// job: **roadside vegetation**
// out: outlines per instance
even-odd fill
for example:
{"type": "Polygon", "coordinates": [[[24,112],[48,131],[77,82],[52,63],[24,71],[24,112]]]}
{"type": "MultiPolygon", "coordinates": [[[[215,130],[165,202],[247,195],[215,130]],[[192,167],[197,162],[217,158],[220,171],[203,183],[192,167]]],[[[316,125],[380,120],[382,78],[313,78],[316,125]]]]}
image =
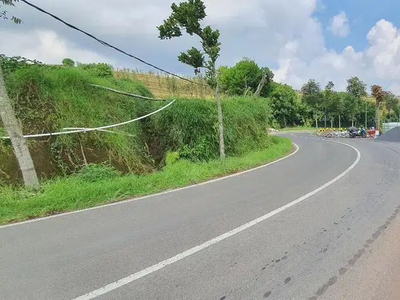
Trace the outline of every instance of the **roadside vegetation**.
{"type": "Polygon", "coordinates": [[[112,167],[105,165],[90,165],[71,176],[55,178],[44,183],[38,192],[31,192],[21,188],[17,189],[7,186],[0,187],[0,224],[26,220],[33,218],[82,209],[135,197],[147,195],[171,189],[198,183],[262,165],[275,160],[290,153],[293,149],[291,140],[282,138],[270,138],[269,143],[264,149],[253,151],[241,156],[229,157],[222,163],[218,160],[211,160],[207,162],[196,163],[188,160],[178,160],[176,152],[168,155],[167,165],[161,171],[146,175],[122,175],[112,167]]]}

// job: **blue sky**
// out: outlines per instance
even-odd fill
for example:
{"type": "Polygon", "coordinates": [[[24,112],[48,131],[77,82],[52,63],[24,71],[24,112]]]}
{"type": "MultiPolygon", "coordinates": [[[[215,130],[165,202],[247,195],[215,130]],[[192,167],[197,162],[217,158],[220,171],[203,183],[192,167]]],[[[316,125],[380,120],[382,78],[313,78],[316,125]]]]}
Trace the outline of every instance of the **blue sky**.
{"type": "Polygon", "coordinates": [[[339,52],[343,50],[343,48],[351,44],[356,51],[363,51],[368,45],[366,38],[368,32],[379,20],[384,19],[388,20],[393,23],[396,27],[400,27],[400,2],[395,0],[324,0],[323,3],[324,9],[315,13],[315,17],[318,18],[325,28],[325,35],[326,45],[328,48],[332,48],[339,52]],[[342,11],[345,12],[349,20],[351,27],[351,32],[349,36],[344,38],[338,38],[334,36],[326,29],[329,25],[331,18],[342,11]]]}

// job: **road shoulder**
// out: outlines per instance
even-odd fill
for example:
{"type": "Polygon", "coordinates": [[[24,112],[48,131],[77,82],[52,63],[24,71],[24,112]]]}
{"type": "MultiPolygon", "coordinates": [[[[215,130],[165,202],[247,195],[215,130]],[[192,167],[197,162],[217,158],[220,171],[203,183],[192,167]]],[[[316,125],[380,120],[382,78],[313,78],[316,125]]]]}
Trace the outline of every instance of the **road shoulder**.
{"type": "Polygon", "coordinates": [[[327,300],[340,299],[365,300],[396,300],[400,299],[400,218],[398,215],[387,228],[383,230],[379,238],[368,247],[364,254],[356,263],[353,267],[348,269],[347,273],[343,276],[341,276],[334,288],[327,291],[321,299],[327,300]]]}

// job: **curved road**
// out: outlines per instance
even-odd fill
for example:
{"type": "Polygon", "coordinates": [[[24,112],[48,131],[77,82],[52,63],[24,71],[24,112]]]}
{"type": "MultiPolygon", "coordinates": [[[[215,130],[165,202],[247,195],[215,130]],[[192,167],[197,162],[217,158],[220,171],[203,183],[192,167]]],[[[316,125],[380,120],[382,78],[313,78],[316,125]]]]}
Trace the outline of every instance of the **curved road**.
{"type": "Polygon", "coordinates": [[[400,144],[384,143],[361,139],[339,139],[349,145],[324,140],[304,134],[290,136],[300,149],[297,153],[281,161],[248,173],[203,185],[125,203],[0,228],[0,298],[9,300],[104,299],[220,299],[400,299],[394,276],[400,275],[392,267],[400,267],[400,236],[399,223],[396,218],[400,209],[400,144]]]}

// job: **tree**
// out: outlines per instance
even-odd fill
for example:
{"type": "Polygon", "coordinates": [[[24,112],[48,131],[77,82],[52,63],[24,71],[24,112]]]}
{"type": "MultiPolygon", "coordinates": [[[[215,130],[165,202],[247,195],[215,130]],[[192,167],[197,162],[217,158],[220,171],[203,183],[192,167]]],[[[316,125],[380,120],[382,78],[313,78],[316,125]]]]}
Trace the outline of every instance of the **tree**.
{"type": "Polygon", "coordinates": [[[301,89],[301,91],[303,95],[303,102],[310,106],[314,113],[314,117],[316,126],[317,129],[318,127],[318,114],[321,110],[322,106],[322,94],[321,89],[319,83],[314,80],[315,79],[310,79],[301,89]]]}
{"type": "Polygon", "coordinates": [[[364,96],[365,106],[365,113],[367,109],[367,101],[365,97],[367,96],[366,88],[366,84],[357,77],[351,77],[351,78],[347,80],[347,86],[346,91],[352,96],[347,98],[349,102],[347,103],[349,110],[349,118],[350,116],[352,122],[352,126],[354,126],[354,122],[357,114],[360,110],[361,106],[361,101],[364,96]]]}
{"type": "Polygon", "coordinates": [[[68,58],[64,58],[62,61],[62,64],[67,67],[72,67],[76,64],[75,63],[72,59],[68,58]]]}
{"type": "Polygon", "coordinates": [[[383,90],[381,86],[377,85],[373,85],[371,88],[372,96],[375,98],[376,102],[376,124],[377,130],[380,130],[380,108],[386,96],[386,92],[384,91],[383,90]]]}
{"type": "MultiPolygon", "coordinates": [[[[10,6],[14,6],[16,5],[12,2],[17,2],[20,0],[0,0],[0,18],[5,19],[3,20],[8,20],[9,18],[7,14],[7,11],[2,7],[6,5],[10,6]]],[[[22,22],[20,18],[13,16],[11,17],[11,21],[15,23],[16,24],[21,24],[21,22],[22,22]]]]}
{"type": "MultiPolygon", "coordinates": [[[[333,127],[333,123],[336,116],[338,116],[339,102],[339,97],[337,93],[333,90],[335,84],[331,81],[329,81],[325,88],[325,90],[323,93],[323,106],[325,113],[326,116],[328,116],[331,122],[331,128],[333,127]]],[[[326,126],[326,120],[325,122],[325,128],[326,126]]]]}
{"type": "MultiPolygon", "coordinates": [[[[32,158],[28,148],[26,140],[23,135],[21,126],[17,119],[7,92],[3,72],[3,64],[5,60],[1,60],[0,63],[0,116],[7,133],[10,138],[14,153],[18,161],[20,169],[22,173],[25,185],[26,186],[32,188],[38,188],[39,182],[32,158]]],[[[0,0],[5,5],[14,5],[12,0],[0,0]]],[[[15,17],[11,17],[15,24],[20,24],[21,20],[15,17]]],[[[7,19],[7,14],[4,10],[1,14],[3,19],[7,19]]],[[[18,0],[14,0],[15,3],[18,0]]]]}
{"type": "Polygon", "coordinates": [[[189,0],[178,4],[173,3],[171,6],[172,12],[168,19],[161,25],[156,28],[159,30],[159,38],[162,40],[182,36],[182,30],[185,30],[190,36],[196,35],[201,39],[202,51],[194,47],[182,53],[178,56],[178,60],[183,63],[193,67],[197,75],[201,67],[206,69],[206,77],[209,85],[216,89],[216,96],[218,112],[220,142],[220,155],[221,159],[225,159],[225,152],[223,126],[223,118],[221,102],[219,92],[218,78],[216,70],[216,61],[220,55],[220,48],[221,44],[219,40],[220,36],[219,30],[214,30],[209,26],[202,28],[201,22],[206,17],[205,6],[202,0],[189,0]]]}
{"type": "Polygon", "coordinates": [[[389,116],[390,116],[392,112],[394,112],[397,107],[399,103],[399,99],[391,92],[387,92],[384,99],[389,116]]]}
{"type": "Polygon", "coordinates": [[[265,96],[267,88],[272,81],[274,75],[270,69],[266,68],[260,68],[256,62],[248,58],[244,58],[232,67],[220,67],[218,71],[219,75],[221,89],[231,95],[237,95],[241,96],[250,92],[256,96],[264,95],[265,96]]]}
{"type": "Polygon", "coordinates": [[[351,121],[353,127],[357,118],[357,116],[360,111],[361,104],[361,100],[350,93],[345,93],[344,98],[345,116],[351,121]]]}
{"type": "Polygon", "coordinates": [[[338,125],[340,129],[342,126],[342,116],[344,115],[345,111],[345,102],[344,100],[347,94],[346,92],[338,92],[337,95],[337,102],[335,106],[336,112],[338,119],[338,125]]]}
{"type": "Polygon", "coordinates": [[[267,96],[269,92],[269,87],[273,80],[274,74],[269,68],[265,67],[263,67],[262,69],[261,67],[262,78],[258,86],[254,95],[257,97],[258,97],[262,94],[263,96],[267,96]]]}
{"type": "Polygon", "coordinates": [[[346,89],[348,93],[352,95],[356,98],[360,99],[363,97],[367,96],[366,88],[366,84],[357,77],[351,77],[351,78],[347,80],[347,87],[346,89]]]}
{"type": "Polygon", "coordinates": [[[279,124],[281,128],[291,126],[295,124],[297,117],[298,108],[297,105],[297,95],[295,91],[291,86],[285,85],[277,84],[274,88],[270,95],[272,112],[275,119],[279,124]]]}
{"type": "Polygon", "coordinates": [[[262,77],[262,74],[260,69],[256,62],[247,58],[243,58],[240,62],[236,63],[233,67],[225,69],[221,68],[224,70],[221,75],[221,80],[220,85],[222,90],[231,95],[238,95],[243,96],[248,89],[254,93],[262,77]]]}

